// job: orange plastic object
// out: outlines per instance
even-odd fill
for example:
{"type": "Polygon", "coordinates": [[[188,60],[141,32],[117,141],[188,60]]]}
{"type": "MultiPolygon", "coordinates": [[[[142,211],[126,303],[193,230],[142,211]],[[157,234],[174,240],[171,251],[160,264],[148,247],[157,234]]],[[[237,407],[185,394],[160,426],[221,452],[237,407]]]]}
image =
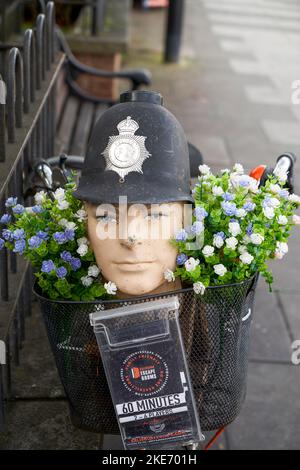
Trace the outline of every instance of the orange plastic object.
{"type": "Polygon", "coordinates": [[[261,165],[251,170],[250,175],[253,178],[259,181],[261,178],[266,168],[266,165],[261,165]]]}

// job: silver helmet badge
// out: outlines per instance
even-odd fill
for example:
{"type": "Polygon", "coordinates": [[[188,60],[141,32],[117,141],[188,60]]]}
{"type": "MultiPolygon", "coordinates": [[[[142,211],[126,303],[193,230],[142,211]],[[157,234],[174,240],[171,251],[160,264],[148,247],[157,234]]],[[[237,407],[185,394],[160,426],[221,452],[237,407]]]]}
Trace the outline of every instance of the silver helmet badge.
{"type": "Polygon", "coordinates": [[[143,174],[142,167],[143,163],[151,154],[146,150],[145,143],[146,137],[142,136],[134,135],[139,127],[138,123],[129,116],[126,119],[121,121],[117,126],[119,133],[119,135],[110,136],[108,144],[102,154],[106,160],[106,170],[111,170],[117,172],[122,179],[133,170],[143,174]]]}

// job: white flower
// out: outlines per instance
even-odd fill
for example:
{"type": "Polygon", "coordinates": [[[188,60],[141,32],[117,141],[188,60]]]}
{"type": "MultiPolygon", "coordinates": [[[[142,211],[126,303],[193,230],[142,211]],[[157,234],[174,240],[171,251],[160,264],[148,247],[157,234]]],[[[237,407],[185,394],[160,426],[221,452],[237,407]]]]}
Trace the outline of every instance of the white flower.
{"type": "Polygon", "coordinates": [[[241,208],[242,209],[237,209],[236,213],[235,215],[240,218],[244,218],[247,214],[246,210],[241,208]]]}
{"type": "Polygon", "coordinates": [[[294,214],[292,218],[293,223],[296,225],[300,225],[300,217],[298,215],[294,214]]]}
{"type": "Polygon", "coordinates": [[[59,220],[58,224],[63,227],[67,229],[74,230],[78,229],[77,228],[76,224],[74,222],[70,222],[67,220],[63,218],[59,220]]]}
{"type": "Polygon", "coordinates": [[[99,275],[100,271],[97,265],[93,265],[88,268],[88,276],[95,277],[95,278],[99,275]]]}
{"type": "Polygon", "coordinates": [[[58,223],[60,226],[65,227],[66,227],[66,224],[68,224],[68,220],[64,218],[63,218],[59,220],[58,223]]]}
{"type": "Polygon", "coordinates": [[[226,239],[226,244],[227,248],[234,250],[236,247],[238,243],[238,240],[234,237],[230,237],[226,239]]]}
{"type": "Polygon", "coordinates": [[[111,295],[115,295],[117,290],[117,288],[116,284],[110,281],[109,282],[104,284],[104,287],[107,293],[111,295]]]}
{"type": "Polygon", "coordinates": [[[72,230],[76,230],[77,229],[77,225],[73,222],[67,222],[66,227],[66,229],[72,230]]]}
{"type": "Polygon", "coordinates": [[[186,271],[190,272],[195,270],[195,269],[199,263],[199,260],[196,260],[192,257],[191,257],[184,263],[186,271]]]}
{"type": "Polygon", "coordinates": [[[54,193],[54,198],[58,201],[63,201],[65,198],[65,190],[62,188],[58,188],[54,193]]]}
{"type": "Polygon", "coordinates": [[[164,275],[164,279],[168,281],[169,282],[174,282],[175,280],[175,276],[172,270],[168,269],[162,274],[164,275]]]}
{"type": "Polygon", "coordinates": [[[88,246],[85,244],[81,244],[77,250],[77,252],[80,256],[84,256],[88,251],[88,246]]]}
{"type": "Polygon", "coordinates": [[[222,277],[226,274],[227,270],[227,268],[222,264],[218,264],[213,267],[216,274],[222,277]]]}
{"type": "Polygon", "coordinates": [[[242,165],[238,163],[236,163],[233,168],[233,169],[236,173],[241,175],[244,174],[244,169],[242,165]]]}
{"type": "Polygon", "coordinates": [[[261,235],[257,233],[254,233],[250,235],[250,239],[252,243],[256,245],[260,245],[264,240],[264,237],[261,235]]]}
{"type": "Polygon", "coordinates": [[[246,234],[243,238],[243,242],[246,244],[251,243],[251,239],[249,235],[246,234]]]}
{"type": "Polygon", "coordinates": [[[92,277],[87,276],[83,276],[82,278],[81,276],[81,280],[82,284],[86,287],[89,287],[93,282],[94,281],[92,277]]]}
{"type": "Polygon", "coordinates": [[[277,242],[275,252],[275,258],[280,259],[282,259],[284,255],[288,253],[288,247],[287,243],[283,242],[277,242]]]}
{"type": "Polygon", "coordinates": [[[275,215],[274,208],[272,207],[264,207],[263,210],[264,215],[269,219],[272,219],[275,215]]]}
{"type": "Polygon", "coordinates": [[[39,192],[35,194],[34,199],[36,204],[39,205],[43,203],[45,201],[46,197],[46,192],[44,191],[39,191],[39,192]]]}
{"type": "Polygon", "coordinates": [[[295,194],[291,194],[290,196],[289,194],[288,200],[293,203],[297,203],[300,204],[300,196],[299,196],[295,194]]]}
{"type": "Polygon", "coordinates": [[[241,229],[239,223],[237,222],[230,222],[228,227],[229,227],[228,229],[232,236],[236,236],[240,234],[241,233],[241,229]]]}
{"type": "Polygon", "coordinates": [[[212,188],[212,192],[214,196],[220,196],[224,193],[223,189],[219,186],[215,186],[212,188]]]}
{"type": "Polygon", "coordinates": [[[225,169],[221,169],[221,174],[228,173],[230,172],[230,170],[226,168],[225,169]]]}
{"type": "Polygon", "coordinates": [[[88,239],[86,237],[82,237],[78,239],[77,240],[78,245],[86,245],[84,244],[88,245],[89,243],[88,239]]]}
{"type": "Polygon", "coordinates": [[[247,247],[244,245],[240,245],[238,248],[239,253],[242,254],[246,252],[247,251],[247,247]]]}
{"type": "Polygon", "coordinates": [[[219,235],[214,235],[213,240],[213,245],[217,247],[217,248],[221,248],[224,244],[224,242],[223,238],[219,235]]]}
{"type": "Polygon", "coordinates": [[[277,208],[280,206],[280,201],[276,198],[271,198],[269,202],[270,207],[277,208]]]}
{"type": "Polygon", "coordinates": [[[274,194],[280,194],[278,193],[282,190],[281,189],[280,185],[271,183],[269,186],[270,191],[274,194]]]}
{"type": "Polygon", "coordinates": [[[193,289],[196,294],[200,294],[203,295],[205,291],[205,287],[203,283],[199,281],[199,282],[194,283],[193,285],[193,289]]]}
{"type": "Polygon", "coordinates": [[[280,215],[278,218],[278,223],[281,225],[287,225],[288,221],[287,217],[284,215],[280,215]]]}
{"type": "Polygon", "coordinates": [[[209,174],[210,172],[210,167],[206,166],[208,165],[202,164],[204,165],[199,165],[199,172],[204,175],[209,174]]]}
{"type": "Polygon", "coordinates": [[[87,218],[87,213],[84,209],[80,209],[75,213],[75,217],[81,222],[87,218]]]}
{"type": "Polygon", "coordinates": [[[209,257],[213,255],[214,251],[214,247],[212,246],[207,245],[203,248],[202,252],[205,257],[209,257]]]}
{"type": "Polygon", "coordinates": [[[284,168],[280,168],[280,167],[273,171],[273,173],[277,178],[280,182],[286,182],[288,177],[288,174],[284,168]]]}
{"type": "Polygon", "coordinates": [[[251,254],[246,251],[244,252],[239,256],[241,257],[239,257],[243,264],[251,264],[251,262],[252,262],[254,258],[251,254]]]}
{"type": "Polygon", "coordinates": [[[58,207],[60,210],[64,210],[68,208],[69,206],[69,202],[66,200],[59,200],[58,203],[58,207]]]}

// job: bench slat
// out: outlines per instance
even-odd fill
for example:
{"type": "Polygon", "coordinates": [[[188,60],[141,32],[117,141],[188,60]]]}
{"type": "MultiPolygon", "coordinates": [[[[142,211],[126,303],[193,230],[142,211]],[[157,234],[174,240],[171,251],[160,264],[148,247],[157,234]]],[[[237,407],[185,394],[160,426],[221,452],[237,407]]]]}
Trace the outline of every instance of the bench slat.
{"type": "Polygon", "coordinates": [[[79,114],[75,130],[70,148],[70,154],[75,155],[80,155],[84,156],[86,153],[87,145],[91,127],[93,122],[94,111],[94,107],[93,103],[85,102],[80,106],[79,114]]]}
{"type": "Polygon", "coordinates": [[[71,140],[76,123],[78,115],[79,104],[78,100],[74,97],[70,96],[67,101],[65,108],[59,128],[57,137],[56,142],[56,154],[65,153],[69,154],[69,149],[71,140]]]}

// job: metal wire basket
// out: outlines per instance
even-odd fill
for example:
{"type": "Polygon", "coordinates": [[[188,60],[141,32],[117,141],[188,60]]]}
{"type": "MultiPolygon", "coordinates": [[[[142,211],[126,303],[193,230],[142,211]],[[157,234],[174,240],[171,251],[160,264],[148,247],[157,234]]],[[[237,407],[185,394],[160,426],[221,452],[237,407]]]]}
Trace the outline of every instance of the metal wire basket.
{"type": "Polygon", "coordinates": [[[93,329],[89,322],[89,313],[98,310],[104,310],[134,303],[146,302],[154,299],[177,295],[180,303],[180,323],[202,430],[207,431],[217,429],[232,422],[239,413],[245,398],[251,320],[257,276],[241,283],[207,288],[204,296],[195,296],[192,287],[157,295],[137,297],[132,299],[89,302],[52,301],[41,296],[36,288],[35,292],[40,303],[49,339],[60,377],[68,399],[73,424],[83,429],[106,434],[118,434],[119,430],[105,375],[93,329]]]}

